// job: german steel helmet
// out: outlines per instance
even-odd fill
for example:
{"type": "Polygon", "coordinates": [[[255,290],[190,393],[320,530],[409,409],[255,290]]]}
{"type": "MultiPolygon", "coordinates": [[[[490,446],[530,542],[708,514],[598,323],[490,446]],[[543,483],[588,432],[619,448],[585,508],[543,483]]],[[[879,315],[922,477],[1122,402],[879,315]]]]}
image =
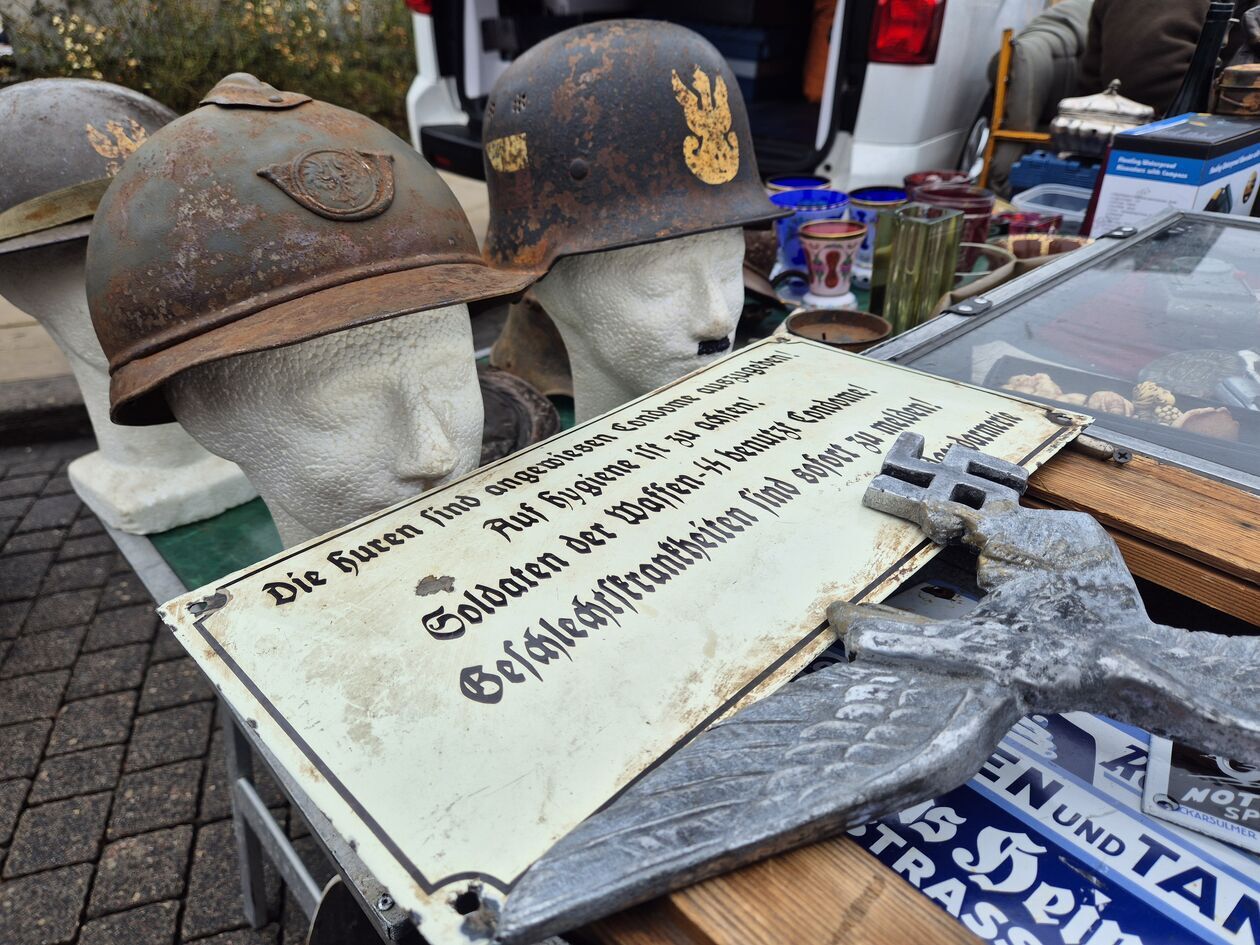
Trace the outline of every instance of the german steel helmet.
{"type": "Polygon", "coordinates": [[[88,244],[86,286],[93,323],[111,369],[111,419],[121,424],[144,425],[172,420],[161,389],[164,382],[185,368],[245,353],[276,348],[391,317],[519,292],[532,280],[526,274],[497,272],[484,263],[466,216],[448,187],[418,153],[388,130],[361,115],[297,93],[281,91],[240,72],[223,79],[191,113],[171,123],[132,156],[102,199],[88,244]]]}
{"type": "Polygon", "coordinates": [[[484,157],[491,211],[484,255],[493,265],[507,269],[546,271],[559,257],[658,241],[684,235],[764,222],[785,214],[767,199],[758,172],[746,113],[736,78],[718,51],[698,34],[679,26],[652,20],[610,20],[568,29],[530,48],[501,75],[488,100],[483,127],[484,157]]]}
{"type": "Polygon", "coordinates": [[[126,88],[101,81],[64,78],[27,80],[0,91],[0,167],[0,254],[87,236],[90,221],[111,178],[119,172],[125,159],[153,133],[176,117],[174,112],[146,96],[126,88]]]}

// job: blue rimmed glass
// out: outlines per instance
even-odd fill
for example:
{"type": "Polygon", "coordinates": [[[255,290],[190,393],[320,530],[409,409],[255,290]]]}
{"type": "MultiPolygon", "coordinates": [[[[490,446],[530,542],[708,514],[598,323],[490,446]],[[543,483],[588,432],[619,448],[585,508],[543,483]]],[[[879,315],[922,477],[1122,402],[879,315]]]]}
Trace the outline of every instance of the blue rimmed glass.
{"type": "Polygon", "coordinates": [[[878,224],[881,214],[895,210],[909,202],[907,193],[904,189],[890,186],[874,186],[856,189],[849,193],[850,199],[849,215],[852,220],[867,226],[867,235],[858,251],[853,268],[853,283],[861,288],[868,288],[871,283],[878,224]]]}
{"type": "Polygon", "coordinates": [[[765,186],[768,195],[791,190],[818,189],[829,189],[831,182],[829,178],[819,175],[796,175],[788,174],[771,177],[765,180],[765,186]]]}
{"type": "Polygon", "coordinates": [[[789,269],[804,270],[807,265],[806,258],[799,239],[800,225],[817,220],[843,219],[848,209],[849,201],[847,194],[839,191],[816,189],[786,191],[771,195],[770,200],[779,207],[794,210],[793,215],[776,221],[775,225],[778,242],[778,270],[789,269]]]}

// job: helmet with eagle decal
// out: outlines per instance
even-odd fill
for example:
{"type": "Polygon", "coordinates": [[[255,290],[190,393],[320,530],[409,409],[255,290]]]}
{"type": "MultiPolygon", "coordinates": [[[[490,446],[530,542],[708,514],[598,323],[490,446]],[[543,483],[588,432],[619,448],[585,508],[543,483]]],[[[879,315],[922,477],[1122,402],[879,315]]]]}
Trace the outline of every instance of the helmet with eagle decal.
{"type": "Polygon", "coordinates": [[[716,48],[695,32],[669,23],[647,20],[609,20],[576,27],[551,37],[526,51],[501,74],[488,100],[483,127],[484,159],[491,211],[484,255],[494,266],[521,271],[546,270],[560,257],[665,240],[685,235],[768,222],[785,214],[768,200],[757,169],[747,116],[735,76],[716,48]]]}
{"type": "Polygon", "coordinates": [[[119,172],[125,159],[157,130],[177,117],[172,110],[143,94],[105,81],[52,77],[19,82],[0,91],[0,127],[7,131],[0,139],[0,233],[0,255],[86,237],[93,214],[112,177],[119,172]]]}
{"type": "Polygon", "coordinates": [[[111,417],[116,423],[142,425],[172,420],[161,386],[186,368],[242,354],[281,347],[391,317],[518,293],[532,281],[530,274],[498,272],[484,263],[466,215],[446,184],[418,153],[387,129],[360,114],[293,92],[282,91],[241,72],[221,80],[195,110],[158,132],[130,158],[101,201],[88,244],[86,282],[93,324],[111,368],[111,417]]]}

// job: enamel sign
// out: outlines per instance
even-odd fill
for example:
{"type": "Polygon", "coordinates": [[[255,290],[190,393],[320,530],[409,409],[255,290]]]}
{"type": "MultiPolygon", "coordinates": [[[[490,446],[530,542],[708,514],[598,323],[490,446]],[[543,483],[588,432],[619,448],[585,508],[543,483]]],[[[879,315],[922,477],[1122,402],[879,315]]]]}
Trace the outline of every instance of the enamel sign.
{"type": "Polygon", "coordinates": [[[751,698],[789,678],[833,641],[823,615],[832,600],[879,601],[936,552],[915,526],[863,507],[862,493],[900,432],[923,433],[929,457],[958,442],[1035,469],[1076,435],[1086,419],[796,339],[755,344],[650,395],[426,495],[412,499],[166,604],[162,615],[223,694],[435,945],[484,938],[484,925],[454,906],[470,890],[489,908],[502,901],[522,872],[554,842],[694,734],[751,698]]]}

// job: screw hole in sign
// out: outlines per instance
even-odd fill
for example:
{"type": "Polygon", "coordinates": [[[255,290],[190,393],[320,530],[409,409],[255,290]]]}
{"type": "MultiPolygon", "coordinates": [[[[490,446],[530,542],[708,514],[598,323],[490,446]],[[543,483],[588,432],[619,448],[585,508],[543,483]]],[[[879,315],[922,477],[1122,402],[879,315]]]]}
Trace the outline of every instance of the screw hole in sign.
{"type": "Polygon", "coordinates": [[[457,895],[454,900],[453,905],[456,911],[461,915],[469,915],[479,910],[481,906],[479,894],[474,889],[469,889],[457,895]]]}

